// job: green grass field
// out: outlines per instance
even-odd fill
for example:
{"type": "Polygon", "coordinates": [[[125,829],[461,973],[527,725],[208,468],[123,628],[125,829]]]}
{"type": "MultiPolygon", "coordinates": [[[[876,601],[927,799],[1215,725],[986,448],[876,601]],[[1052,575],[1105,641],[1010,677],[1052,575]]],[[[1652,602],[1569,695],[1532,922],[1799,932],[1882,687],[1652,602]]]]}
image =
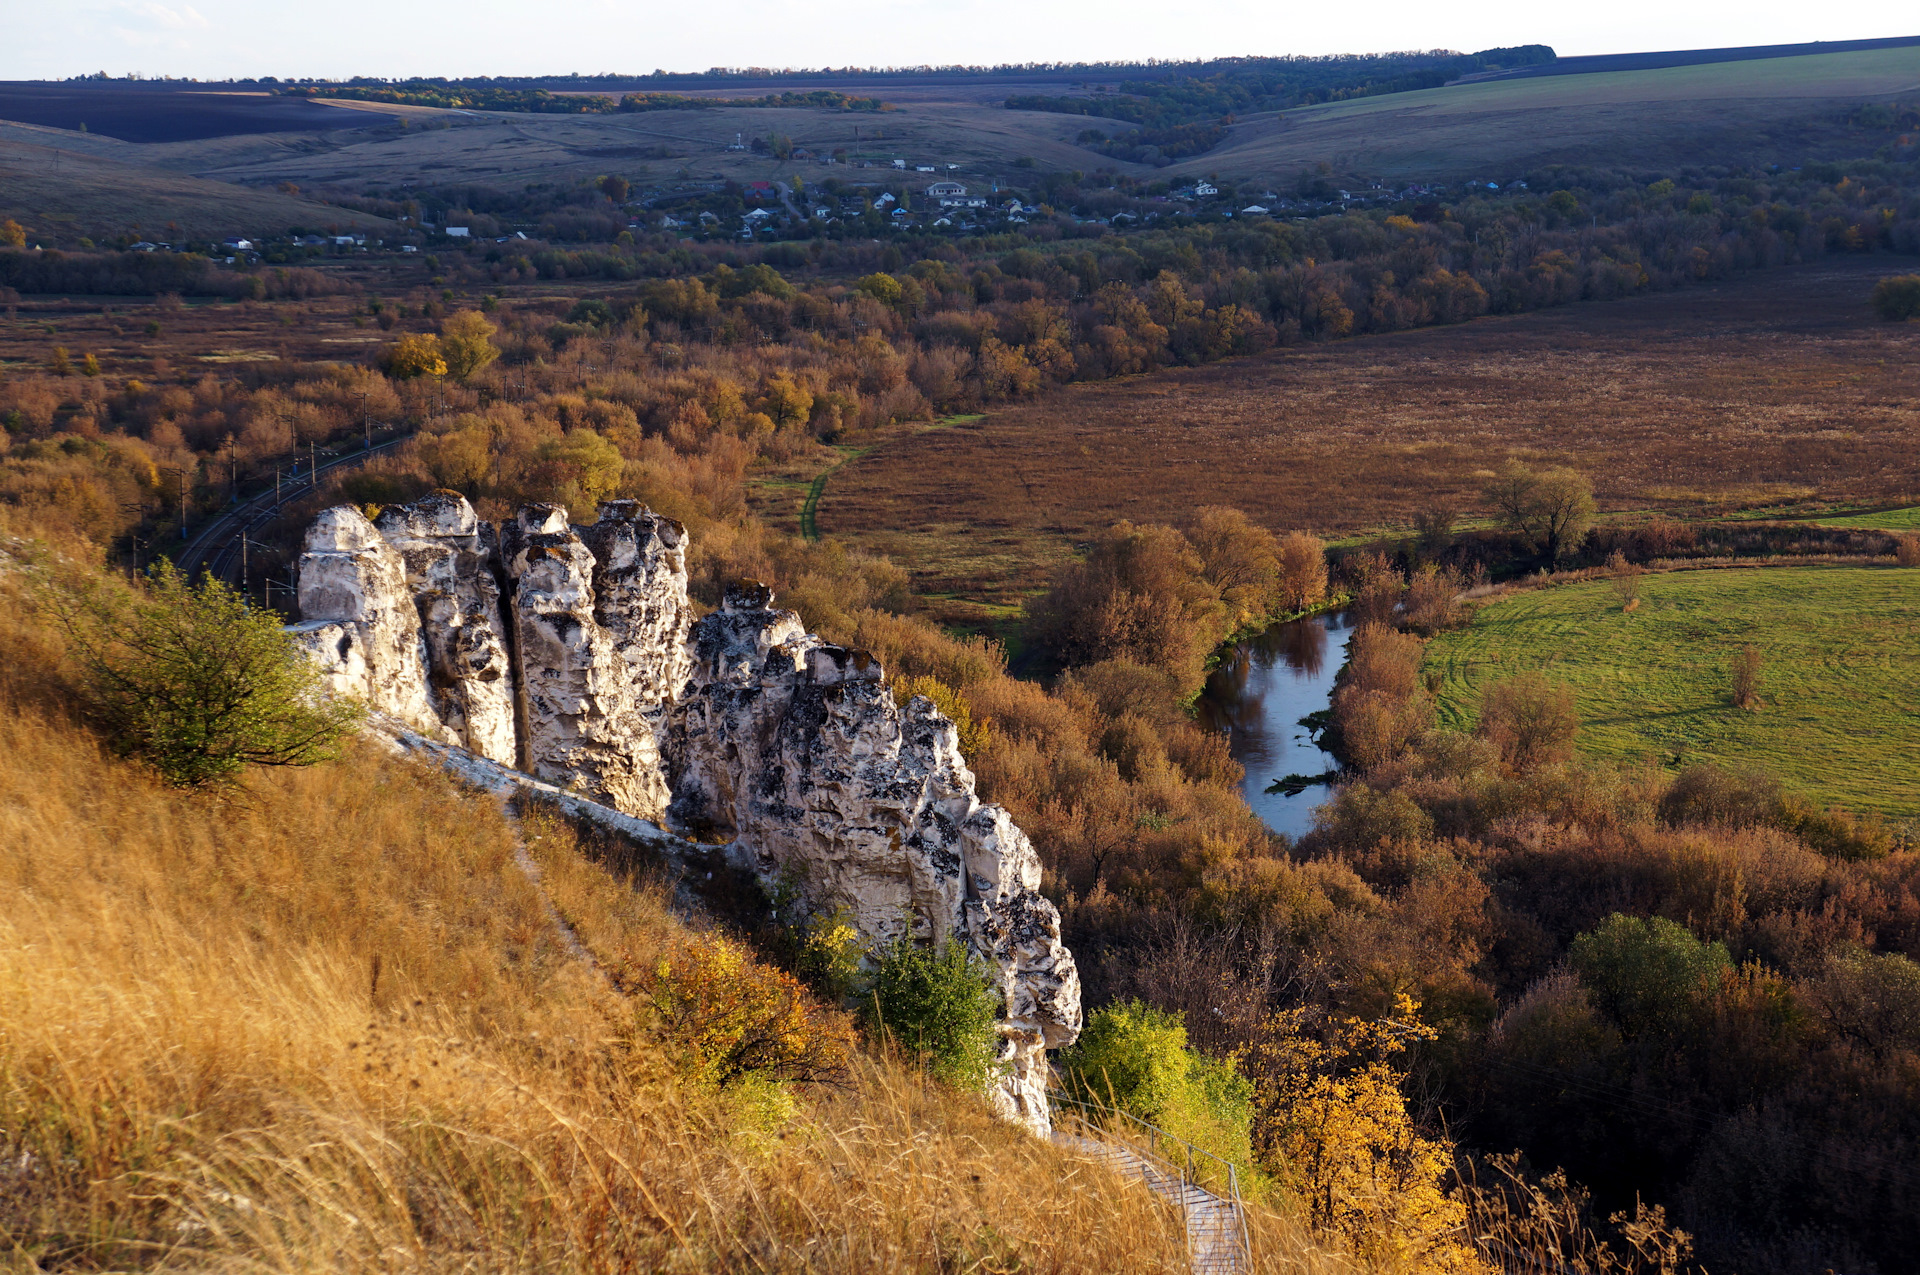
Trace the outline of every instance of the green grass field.
{"type": "Polygon", "coordinates": [[[1817,520],[1821,525],[1836,527],[1851,527],[1868,528],[1902,532],[1920,530],[1920,506],[1835,517],[1822,517],[1817,520]]]}
{"type": "Polygon", "coordinates": [[[1643,577],[1639,607],[1627,614],[1606,581],[1523,593],[1482,607],[1468,628],[1438,637],[1429,647],[1427,668],[1441,673],[1440,723],[1462,731],[1474,727],[1483,687],[1521,670],[1541,667],[1574,686],[1582,720],[1581,749],[1594,757],[1625,759],[1650,753],[1667,766],[1703,761],[1763,767],[1812,800],[1909,819],[1920,816],[1920,570],[1821,567],[1677,572],[1643,577]],[[1728,660],[1749,643],[1763,654],[1762,709],[1751,713],[1732,706],[1728,660]]]}

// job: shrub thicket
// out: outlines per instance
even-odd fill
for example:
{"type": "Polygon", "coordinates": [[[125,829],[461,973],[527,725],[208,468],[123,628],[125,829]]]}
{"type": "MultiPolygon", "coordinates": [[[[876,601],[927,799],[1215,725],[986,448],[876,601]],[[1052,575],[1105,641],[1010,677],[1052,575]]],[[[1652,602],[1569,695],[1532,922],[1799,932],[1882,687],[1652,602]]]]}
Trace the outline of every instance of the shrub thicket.
{"type": "Polygon", "coordinates": [[[1883,278],[1876,284],[1870,299],[1872,306],[1881,318],[1891,321],[1903,321],[1920,317],[1920,273],[1883,278]]]}
{"type": "Polygon", "coordinates": [[[1190,1048],[1182,1016],[1149,1006],[1136,998],[1097,1009],[1089,1017],[1077,1043],[1059,1053],[1056,1062],[1067,1095],[1097,1107],[1127,1112],[1230,1163],[1244,1167],[1252,1163],[1250,1133],[1252,1087],[1229,1060],[1211,1059],[1190,1048]]]}
{"type": "Polygon", "coordinates": [[[982,1091],[995,1076],[998,1040],[995,1023],[1003,1008],[982,964],[953,936],[929,949],[903,939],[876,952],[876,966],[865,1008],[870,1026],[921,1060],[935,1078],[958,1089],[982,1091]]]}

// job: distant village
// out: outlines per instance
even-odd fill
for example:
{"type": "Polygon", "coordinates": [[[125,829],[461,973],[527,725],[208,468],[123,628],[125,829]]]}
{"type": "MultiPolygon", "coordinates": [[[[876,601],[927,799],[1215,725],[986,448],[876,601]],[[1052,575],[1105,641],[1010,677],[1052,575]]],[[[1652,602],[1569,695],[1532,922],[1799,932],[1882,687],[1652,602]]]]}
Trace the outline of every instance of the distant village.
{"type": "Polygon", "coordinates": [[[1325,173],[1300,175],[1284,191],[1264,183],[1238,183],[1215,177],[1175,181],[1127,176],[1108,168],[1089,174],[1040,172],[1031,160],[1015,160],[1013,176],[962,171],[962,164],[891,156],[856,156],[841,148],[823,154],[789,144],[775,148],[737,138],[724,152],[767,152],[790,177],[741,181],[718,172],[696,178],[683,167],[671,181],[646,183],[615,174],[581,179],[578,190],[550,190],[549,201],[583,213],[597,205],[590,229],[573,216],[563,228],[546,219],[485,215],[454,207],[436,207],[430,191],[390,193],[406,210],[391,218],[402,227],[383,236],[296,228],[280,234],[238,234],[212,244],[126,238],[97,246],[144,252],[197,252],[235,265],[288,264],[315,257],[367,252],[410,253],[525,241],[589,242],[665,233],[690,241],[759,241],[905,234],[963,236],[1003,233],[1040,221],[1121,229],[1150,225],[1309,218],[1395,206],[1422,207],[1446,194],[1521,192],[1524,181],[1341,188],[1325,173]],[[826,170],[816,178],[801,176],[808,166],[826,170]]]}

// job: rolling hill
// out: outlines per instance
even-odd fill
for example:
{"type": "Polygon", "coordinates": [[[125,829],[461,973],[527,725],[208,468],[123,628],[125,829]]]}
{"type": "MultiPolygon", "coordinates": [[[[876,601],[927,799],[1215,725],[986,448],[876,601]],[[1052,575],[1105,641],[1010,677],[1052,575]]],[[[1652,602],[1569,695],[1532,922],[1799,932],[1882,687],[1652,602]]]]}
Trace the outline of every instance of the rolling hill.
{"type": "Polygon", "coordinates": [[[1871,150],[1888,139],[1852,133],[1843,118],[1856,105],[1920,94],[1920,47],[1910,47],[1638,70],[1495,80],[1276,112],[1238,122],[1220,146],[1169,171],[1271,179],[1326,162],[1338,173],[1398,180],[1513,176],[1534,165],[1561,163],[1654,167],[1692,163],[1799,165],[1809,160],[1849,157],[1871,150]]]}
{"type": "MultiPolygon", "coordinates": [[[[224,234],[256,225],[367,221],[268,191],[285,183],[338,190],[455,185],[509,189],[617,172],[638,183],[671,179],[893,178],[892,161],[905,161],[909,183],[934,179],[912,169],[925,164],[976,182],[1016,178],[1025,170],[1099,172],[1177,179],[1206,175],[1283,185],[1323,163],[1341,180],[1506,180],[1544,164],[1582,164],[1654,170],[1701,163],[1789,166],[1869,154],[1891,138],[1849,122],[1859,105],[1920,98],[1920,45],[1685,65],[1497,79],[1248,116],[1236,122],[1216,148],[1167,168],[1115,160],[1074,142],[1091,121],[1083,116],[1002,109],[982,80],[886,86],[897,108],[881,114],[738,108],[609,115],[538,115],[351,103],[352,112],[302,102],[314,121],[352,120],[357,126],[203,136],[150,124],[145,136],[179,138],[135,144],[95,134],[0,121],[0,211],[95,234],[174,223],[182,234],[224,234]],[[778,161],[728,144],[777,132],[816,154],[810,160],[778,161]],[[827,167],[822,157],[842,148],[873,168],[827,167]]],[[[204,110],[206,94],[181,93],[182,111],[204,110]]],[[[148,89],[139,101],[163,112],[165,95],[148,89]]],[[[871,91],[855,76],[843,88],[871,91]]]]}
{"type": "Polygon", "coordinates": [[[82,235],[102,238],[130,233],[162,240],[217,239],[237,234],[281,233],[291,226],[376,230],[392,227],[384,219],[266,189],[240,187],[143,162],[146,148],[95,136],[16,124],[0,124],[0,218],[13,218],[33,232],[65,243],[82,235]]]}

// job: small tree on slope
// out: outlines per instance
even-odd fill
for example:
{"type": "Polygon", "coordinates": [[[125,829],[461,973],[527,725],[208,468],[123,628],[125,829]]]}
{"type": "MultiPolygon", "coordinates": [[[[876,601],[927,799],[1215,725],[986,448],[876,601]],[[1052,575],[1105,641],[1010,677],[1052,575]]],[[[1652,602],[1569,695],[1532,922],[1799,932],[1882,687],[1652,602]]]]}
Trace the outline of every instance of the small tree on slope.
{"type": "Polygon", "coordinates": [[[57,584],[45,595],[70,638],[88,711],[117,753],[142,757],[172,783],[195,787],[229,780],[248,765],[307,765],[336,757],[342,738],[356,727],[363,711],[358,704],[327,699],[321,693],[319,671],[293,646],[276,614],[255,608],[218,579],[192,585],[167,562],[153,570],[143,590],[123,590],[98,582],[57,584]]]}

